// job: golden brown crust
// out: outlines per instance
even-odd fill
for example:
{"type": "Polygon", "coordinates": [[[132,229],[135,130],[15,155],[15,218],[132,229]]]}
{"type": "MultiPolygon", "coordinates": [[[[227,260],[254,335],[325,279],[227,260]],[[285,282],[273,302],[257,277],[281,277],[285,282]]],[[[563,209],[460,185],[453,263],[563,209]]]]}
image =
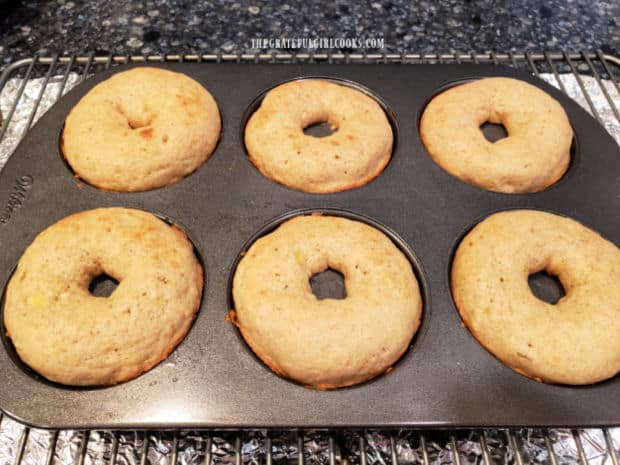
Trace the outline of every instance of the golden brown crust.
{"type": "Polygon", "coordinates": [[[559,103],[546,93],[538,88],[520,80],[496,77],[483,79],[454,87],[436,96],[425,108],[420,124],[420,136],[427,151],[436,163],[449,173],[468,183],[493,191],[508,193],[522,193],[539,191],[557,182],[568,169],[573,132],[565,111],[559,103]],[[503,124],[509,136],[492,143],[486,139],[479,128],[485,122],[503,124]]]}
{"type": "Polygon", "coordinates": [[[315,80],[303,80],[285,83],[271,90],[264,99],[260,107],[249,119],[245,129],[245,142],[250,160],[267,177],[290,188],[313,193],[330,193],[356,188],[368,183],[381,173],[390,160],[393,141],[392,129],[383,109],[370,97],[355,89],[327,81],[315,80]],[[303,128],[321,121],[328,121],[337,131],[326,137],[320,138],[304,135],[303,128]]]}
{"type": "Polygon", "coordinates": [[[394,364],[406,350],[420,323],[422,310],[422,298],[410,263],[400,250],[383,233],[363,223],[338,217],[310,215],[296,217],[283,223],[273,232],[257,240],[239,262],[233,280],[233,293],[236,317],[231,318],[252,350],[276,373],[316,389],[331,389],[360,383],[382,374],[394,364]],[[317,300],[309,286],[309,277],[328,268],[339,270],[344,275],[347,297],[341,300],[329,299],[317,300]]]}
{"type": "Polygon", "coordinates": [[[511,210],[489,216],[464,237],[456,252],[451,271],[451,290],[457,308],[466,326],[477,340],[501,361],[517,372],[542,382],[569,384],[589,384],[613,377],[620,371],[620,340],[614,336],[620,333],[620,248],[590,229],[569,218],[534,210],[511,210]],[[528,286],[528,276],[543,270],[558,276],[567,294],[554,305],[536,298],[528,286]]]}
{"type": "Polygon", "coordinates": [[[178,227],[171,227],[151,214],[142,211],[120,208],[106,208],[81,212],[62,219],[38,235],[23,255],[7,288],[4,316],[7,331],[21,359],[39,373],[50,380],[69,385],[111,385],[131,379],[150,369],[168,356],[186,335],[199,307],[203,284],[203,270],[194,253],[192,244],[178,227]],[[120,281],[112,296],[105,298],[92,296],[88,290],[89,281],[104,272],[120,281]]]}
{"type": "Polygon", "coordinates": [[[198,168],[209,158],[218,141],[221,127],[220,117],[216,102],[207,90],[188,76],[158,68],[138,67],[115,75],[92,88],[69,113],[61,138],[61,149],[64,156],[78,177],[101,189],[109,191],[142,191],[165,186],[177,182],[198,168]]]}

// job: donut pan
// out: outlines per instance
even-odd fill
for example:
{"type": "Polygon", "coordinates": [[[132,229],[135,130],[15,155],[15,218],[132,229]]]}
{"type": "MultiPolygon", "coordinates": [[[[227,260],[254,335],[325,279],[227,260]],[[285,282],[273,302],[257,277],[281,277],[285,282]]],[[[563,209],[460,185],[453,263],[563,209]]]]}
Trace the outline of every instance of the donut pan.
{"type": "Polygon", "coordinates": [[[73,212],[100,207],[121,206],[143,209],[162,216],[186,230],[205,266],[206,284],[200,311],[187,337],[167,359],[139,378],[113,387],[88,389],[66,387],[41,380],[18,361],[6,337],[0,345],[0,410],[28,424],[48,428],[333,427],[611,426],[620,424],[620,377],[591,386],[575,387],[542,384],[514,372],[489,354],[462,325],[449,291],[450,260],[460,237],[479,221],[494,211],[515,208],[536,208],[564,214],[580,221],[620,245],[620,149],[603,128],[573,101],[536,78],[516,70],[492,65],[467,65],[197,64],[161,65],[188,74],[206,86],[217,100],[224,121],[220,142],[209,162],[176,185],[141,193],[114,193],[102,191],[77,180],[60,155],[59,138],[67,113],[89,89],[123,67],[93,76],[65,96],[34,126],[0,174],[0,245],[0,285],[5,286],[25,248],[41,230],[73,212]],[[254,236],[274,226],[274,221],[308,209],[352,216],[381,225],[411,257],[425,296],[423,323],[411,347],[389,374],[358,386],[331,391],[314,391],[274,375],[251,351],[226,317],[231,303],[229,282],[238,256],[254,236]],[[487,192],[450,176],[431,160],[420,141],[418,123],[423,108],[433,95],[453,84],[485,76],[499,75],[520,78],[544,89],[563,104],[575,131],[571,166],[562,180],[544,191],[532,194],[510,195],[487,192]],[[264,91],[284,81],[299,78],[321,77],[349,81],[379,97],[393,121],[396,143],[392,160],[382,174],[362,188],[328,195],[308,194],[287,189],[262,176],[247,158],[242,138],[244,122],[264,91]]]}

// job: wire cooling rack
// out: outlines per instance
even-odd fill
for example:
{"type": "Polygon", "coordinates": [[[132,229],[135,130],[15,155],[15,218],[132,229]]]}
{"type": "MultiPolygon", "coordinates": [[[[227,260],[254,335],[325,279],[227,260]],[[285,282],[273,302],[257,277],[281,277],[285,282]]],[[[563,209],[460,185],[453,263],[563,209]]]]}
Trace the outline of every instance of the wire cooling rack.
{"type": "MultiPolygon", "coordinates": [[[[339,464],[358,463],[362,465],[386,464],[457,465],[531,464],[620,465],[620,428],[594,429],[515,429],[432,431],[394,430],[329,431],[325,430],[301,431],[47,431],[23,426],[0,413],[0,464],[67,464],[88,465],[98,463],[113,465],[248,464],[339,464]]],[[[557,53],[421,54],[304,54],[300,53],[175,55],[157,56],[68,56],[34,57],[17,61],[7,66],[0,76],[0,169],[27,131],[48,108],[73,86],[102,70],[124,63],[191,62],[259,62],[288,63],[303,62],[400,63],[490,63],[507,65],[526,70],[548,81],[579,102],[620,142],[619,83],[620,59],[600,52],[575,52],[562,51],[557,53]]]]}

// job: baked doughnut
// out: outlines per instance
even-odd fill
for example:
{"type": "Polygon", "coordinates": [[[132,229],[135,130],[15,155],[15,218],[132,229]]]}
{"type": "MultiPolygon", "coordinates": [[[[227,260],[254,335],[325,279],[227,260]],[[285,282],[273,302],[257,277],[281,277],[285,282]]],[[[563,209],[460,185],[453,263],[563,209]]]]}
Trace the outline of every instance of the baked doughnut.
{"type": "Polygon", "coordinates": [[[199,306],[203,284],[203,270],[186,235],[175,226],[170,226],[151,214],[143,211],[119,208],[103,208],[79,213],[66,217],[39,234],[24,253],[7,287],[4,311],[4,320],[6,331],[22,361],[47,379],[68,385],[111,385],[131,379],[148,370],[167,357],[188,332],[199,306]],[[110,297],[96,297],[89,292],[89,284],[93,278],[104,273],[120,282],[110,297]]]}
{"type": "Polygon", "coordinates": [[[478,341],[499,359],[517,372],[544,382],[568,384],[588,384],[614,377],[620,370],[620,248],[574,220],[546,212],[527,210],[512,210],[491,215],[476,226],[464,238],[459,245],[452,265],[451,280],[453,298],[465,324],[478,341]],[[553,305],[534,296],[528,285],[528,276],[543,270],[559,277],[566,295],[553,305]]]}
{"type": "Polygon", "coordinates": [[[565,112],[560,104],[541,89],[520,80],[497,77],[482,79],[451,88],[433,98],[424,110],[420,124],[420,135],[426,149],[435,162],[452,175],[466,182],[488,190],[507,193],[523,193],[539,191],[557,182],[566,171],[570,162],[570,150],[573,132],[565,112]],[[486,139],[479,127],[485,122],[503,124],[509,136],[492,143],[486,139]]]}
{"type": "Polygon", "coordinates": [[[233,280],[234,319],[245,340],[257,355],[276,373],[315,389],[331,389],[363,382],[388,371],[406,350],[420,323],[422,308],[422,300],[415,275],[407,258],[382,232],[363,223],[339,217],[311,215],[295,217],[283,223],[273,232],[255,241],[237,265],[233,280]],[[340,271],[344,277],[347,296],[343,299],[317,299],[310,288],[309,277],[328,268],[340,271]]]}
{"type": "Polygon", "coordinates": [[[68,115],[62,135],[62,150],[66,159],[78,177],[101,189],[116,191],[142,191],[165,186],[176,182],[200,167],[211,155],[219,138],[221,123],[217,104],[209,92],[197,82],[185,75],[159,68],[140,67],[118,73],[97,85],[84,96],[68,115]]]}
{"type": "Polygon", "coordinates": [[[392,130],[384,111],[374,99],[350,87],[323,80],[296,80],[281,85],[269,91],[263,100],[259,109],[252,114],[245,128],[245,143],[250,160],[267,177],[290,188],[313,193],[327,193],[341,191],[362,186],[378,176],[390,160],[393,141],[392,130]],[[335,131],[330,136],[319,138],[304,134],[303,129],[318,122],[328,122],[335,131]]]}

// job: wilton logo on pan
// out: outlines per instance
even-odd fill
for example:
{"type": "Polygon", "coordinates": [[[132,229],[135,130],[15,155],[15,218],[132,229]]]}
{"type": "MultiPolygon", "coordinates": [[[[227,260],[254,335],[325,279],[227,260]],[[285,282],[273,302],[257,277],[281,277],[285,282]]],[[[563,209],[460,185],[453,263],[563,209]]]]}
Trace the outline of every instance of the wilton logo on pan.
{"type": "Polygon", "coordinates": [[[24,175],[17,179],[16,180],[10,193],[9,198],[4,208],[0,214],[0,224],[2,225],[7,224],[15,210],[19,209],[22,206],[26,196],[27,191],[33,186],[34,179],[31,175],[24,175]]]}

